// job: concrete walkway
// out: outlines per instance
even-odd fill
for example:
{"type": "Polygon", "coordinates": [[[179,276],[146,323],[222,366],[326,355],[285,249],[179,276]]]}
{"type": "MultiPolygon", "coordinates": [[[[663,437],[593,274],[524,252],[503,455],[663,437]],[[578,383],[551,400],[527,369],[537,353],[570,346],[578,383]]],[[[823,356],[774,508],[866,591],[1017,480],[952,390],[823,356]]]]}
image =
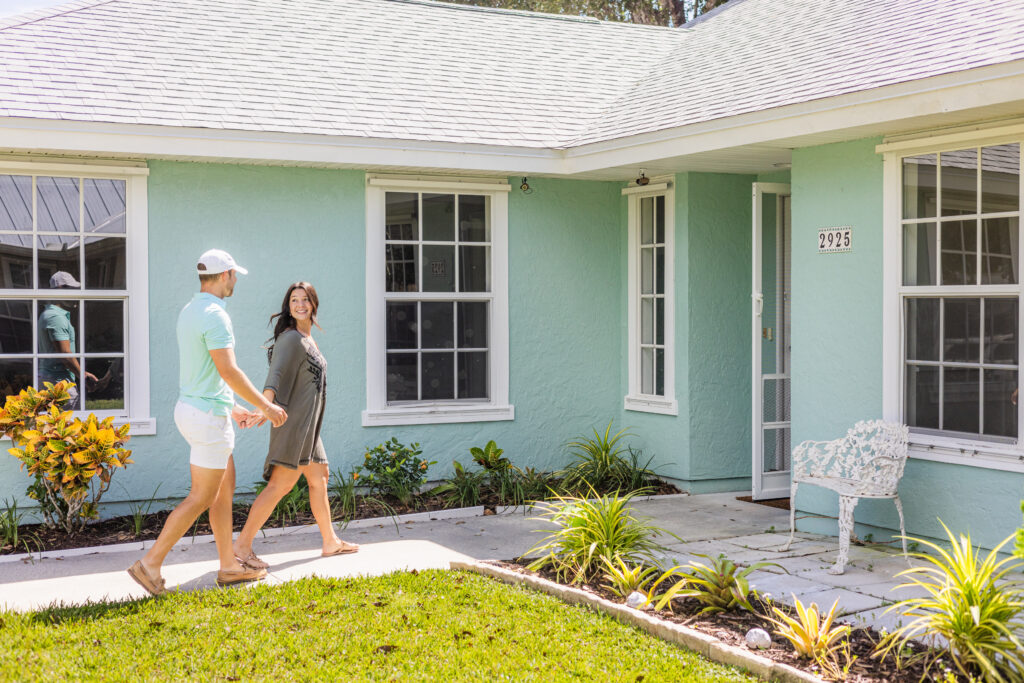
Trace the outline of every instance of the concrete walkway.
{"type": "MultiPolygon", "coordinates": [[[[683,542],[671,541],[665,561],[683,563],[698,553],[723,554],[742,565],[765,560],[781,564],[752,574],[752,586],[788,603],[793,593],[805,603],[812,600],[827,609],[837,597],[848,621],[892,628],[894,615],[883,617],[884,604],[910,596],[905,590],[897,592],[894,574],[908,566],[900,553],[885,547],[852,547],[846,573],[836,577],[826,572],[836,559],[837,539],[801,533],[789,552],[780,551],[788,537],[788,511],[735,500],[735,494],[683,495],[650,498],[635,503],[636,514],[679,536],[683,542]]],[[[356,521],[340,535],[363,546],[358,554],[321,559],[318,534],[313,527],[271,531],[256,542],[256,552],[271,564],[269,584],[310,576],[334,577],[383,574],[398,570],[448,568],[451,560],[515,558],[543,538],[544,523],[520,513],[441,519],[449,513],[423,513],[397,525],[389,521],[356,521]]],[[[128,576],[124,569],[141,556],[145,543],[48,553],[30,560],[0,555],[0,607],[10,610],[32,610],[58,603],[81,604],[89,601],[133,599],[147,595],[128,576]]],[[[214,544],[209,537],[183,540],[169,555],[163,571],[168,586],[188,590],[214,587],[217,563],[214,544]]]]}

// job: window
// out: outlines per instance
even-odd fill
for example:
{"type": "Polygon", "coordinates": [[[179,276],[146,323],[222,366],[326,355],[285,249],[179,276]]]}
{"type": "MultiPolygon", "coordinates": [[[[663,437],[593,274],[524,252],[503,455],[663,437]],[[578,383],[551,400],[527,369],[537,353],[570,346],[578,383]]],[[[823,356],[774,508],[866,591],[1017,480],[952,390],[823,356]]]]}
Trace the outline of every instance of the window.
{"type": "Polygon", "coordinates": [[[902,320],[902,417],[915,433],[997,444],[1017,444],[1021,293],[1020,260],[1021,145],[1015,142],[902,157],[900,161],[901,251],[899,297],[902,320]]]}
{"type": "Polygon", "coordinates": [[[507,262],[507,184],[400,180],[373,178],[368,193],[367,257],[368,327],[368,405],[363,424],[402,424],[513,419],[508,401],[507,262]]]}
{"type": "Polygon", "coordinates": [[[628,188],[623,191],[628,197],[628,288],[629,346],[628,353],[629,391],[625,399],[625,409],[677,415],[677,405],[674,394],[674,314],[673,295],[674,195],[665,182],[643,187],[628,188]]]}
{"type": "Polygon", "coordinates": [[[148,322],[145,277],[145,168],[133,169],[133,175],[99,175],[93,171],[62,174],[54,163],[37,172],[38,166],[21,163],[15,171],[0,167],[0,386],[5,396],[29,387],[67,379],[75,384],[71,408],[126,420],[132,415],[142,419],[142,433],[154,427],[148,417],[148,331],[128,324],[130,317],[148,322]],[[142,248],[142,258],[132,258],[142,248]]]}

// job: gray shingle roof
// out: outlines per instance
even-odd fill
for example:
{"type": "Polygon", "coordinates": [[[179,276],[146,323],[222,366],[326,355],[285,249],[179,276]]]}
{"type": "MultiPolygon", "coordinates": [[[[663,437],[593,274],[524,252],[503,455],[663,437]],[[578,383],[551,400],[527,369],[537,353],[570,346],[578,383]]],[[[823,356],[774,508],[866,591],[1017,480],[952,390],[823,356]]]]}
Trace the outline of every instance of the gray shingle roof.
{"type": "Polygon", "coordinates": [[[675,127],[1024,58],[1024,0],[898,0],[744,0],[684,29],[668,29],[404,0],[82,0],[0,23],[0,116],[147,124],[531,147],[564,147],[675,127]]]}

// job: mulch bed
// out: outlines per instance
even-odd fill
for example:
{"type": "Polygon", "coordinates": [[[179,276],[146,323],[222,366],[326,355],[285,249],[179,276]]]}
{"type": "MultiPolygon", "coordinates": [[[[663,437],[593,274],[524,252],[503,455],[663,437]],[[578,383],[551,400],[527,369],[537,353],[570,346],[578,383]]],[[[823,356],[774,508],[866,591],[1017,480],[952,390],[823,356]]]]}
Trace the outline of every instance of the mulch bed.
{"type": "MultiPolygon", "coordinates": [[[[772,646],[766,650],[755,650],[757,654],[828,679],[821,670],[808,660],[798,658],[789,642],[773,632],[775,626],[762,615],[770,612],[770,602],[757,600],[753,601],[757,613],[742,611],[720,614],[698,615],[702,605],[694,598],[676,599],[672,603],[673,612],[663,610],[656,615],[663,619],[688,627],[712,636],[729,645],[747,649],[745,635],[751,628],[761,628],[772,634],[772,646]]],[[[850,654],[852,661],[846,681],[850,683],[918,683],[922,680],[934,680],[924,677],[923,663],[906,665],[901,669],[897,668],[891,657],[884,660],[872,658],[876,645],[882,637],[875,629],[853,628],[850,635],[850,654]]],[[[567,586],[550,570],[533,571],[526,568],[534,558],[519,558],[495,563],[509,570],[540,577],[567,586]]],[[[572,586],[614,602],[623,604],[624,600],[602,585],[592,584],[576,585],[572,586]]],[[[924,652],[924,646],[915,645],[914,652],[924,652]]],[[[784,605],[778,605],[792,615],[793,611],[784,605]]]]}
{"type": "MultiPolygon", "coordinates": [[[[115,517],[90,524],[82,531],[72,536],[59,529],[50,529],[40,524],[21,525],[20,532],[22,537],[27,538],[32,552],[70,549],[151,540],[158,536],[170,511],[152,512],[143,518],[141,531],[136,535],[133,516],[115,517]]],[[[415,498],[412,505],[402,505],[395,500],[386,501],[397,515],[419,512],[446,510],[445,502],[440,497],[421,494],[415,498]]],[[[281,517],[272,516],[263,528],[273,528],[316,524],[310,511],[305,511],[293,516],[281,517]]],[[[389,516],[389,512],[376,503],[360,497],[357,509],[351,520],[365,519],[389,516]]],[[[235,532],[240,531],[245,522],[250,504],[235,503],[233,518],[235,532]]],[[[500,503],[496,495],[482,497],[481,503],[485,506],[485,514],[494,514],[500,503]]],[[[190,535],[206,535],[212,533],[204,512],[190,535]]],[[[659,481],[653,490],[656,495],[681,493],[674,485],[659,481]]],[[[9,545],[0,547],[0,555],[7,554],[26,553],[26,547],[13,548],[9,545]]],[[[336,523],[342,523],[336,518],[336,523]]]]}

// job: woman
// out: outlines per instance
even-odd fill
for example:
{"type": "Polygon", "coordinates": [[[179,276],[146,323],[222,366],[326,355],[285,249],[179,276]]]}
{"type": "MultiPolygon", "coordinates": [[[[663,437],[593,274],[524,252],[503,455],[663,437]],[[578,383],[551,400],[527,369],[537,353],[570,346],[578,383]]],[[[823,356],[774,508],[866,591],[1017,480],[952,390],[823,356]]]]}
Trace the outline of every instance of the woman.
{"type": "MultiPolygon", "coordinates": [[[[270,367],[263,392],[267,399],[288,411],[289,419],[283,426],[272,428],[269,449],[264,468],[264,477],[269,483],[254,501],[245,525],[234,544],[234,552],[240,562],[252,568],[266,568],[268,564],[256,556],[252,548],[253,540],[278,503],[297,483],[300,475],[305,476],[309,488],[310,506],[322,536],[322,556],[329,556],[357,552],[359,546],[340,540],[333,527],[328,496],[329,469],[324,447],[320,438],[326,394],[326,362],[312,336],[312,327],[317,324],[318,296],[309,282],[296,282],[287,289],[280,312],[271,316],[271,323],[276,319],[272,344],[268,351],[270,367]]],[[[266,419],[253,413],[253,424],[262,424],[266,419]]]]}

